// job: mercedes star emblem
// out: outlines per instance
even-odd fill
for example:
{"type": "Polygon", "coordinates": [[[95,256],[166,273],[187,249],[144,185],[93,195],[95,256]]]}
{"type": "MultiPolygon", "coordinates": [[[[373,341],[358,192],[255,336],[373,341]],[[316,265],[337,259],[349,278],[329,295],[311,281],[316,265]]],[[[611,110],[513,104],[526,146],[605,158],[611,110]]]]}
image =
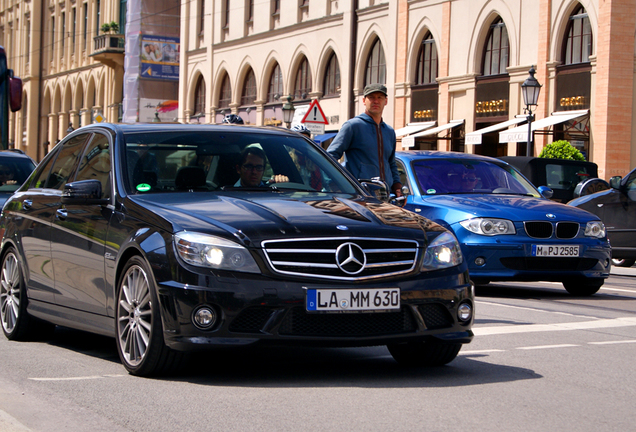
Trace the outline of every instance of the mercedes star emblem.
{"type": "Polygon", "coordinates": [[[351,275],[358,274],[364,270],[366,263],[366,256],[361,247],[354,243],[347,242],[349,243],[344,243],[339,246],[336,251],[336,262],[339,268],[344,272],[351,275]]]}

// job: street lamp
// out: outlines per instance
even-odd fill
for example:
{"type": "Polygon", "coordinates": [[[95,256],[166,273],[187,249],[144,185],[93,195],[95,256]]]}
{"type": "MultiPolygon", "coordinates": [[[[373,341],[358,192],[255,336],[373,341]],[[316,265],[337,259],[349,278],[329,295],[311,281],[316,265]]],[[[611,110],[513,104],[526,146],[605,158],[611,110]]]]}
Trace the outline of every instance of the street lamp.
{"type": "Polygon", "coordinates": [[[291,102],[293,96],[289,95],[286,98],[287,102],[283,105],[282,109],[283,113],[283,119],[286,124],[286,127],[289,129],[291,125],[292,120],[293,120],[295,108],[291,102]]]}
{"type": "Polygon", "coordinates": [[[528,114],[528,128],[527,147],[526,151],[528,157],[533,155],[532,140],[532,134],[531,125],[533,117],[532,112],[532,106],[537,106],[541,87],[540,83],[534,78],[535,70],[533,65],[529,71],[529,77],[521,85],[521,87],[524,103],[526,107],[523,112],[528,114]]]}

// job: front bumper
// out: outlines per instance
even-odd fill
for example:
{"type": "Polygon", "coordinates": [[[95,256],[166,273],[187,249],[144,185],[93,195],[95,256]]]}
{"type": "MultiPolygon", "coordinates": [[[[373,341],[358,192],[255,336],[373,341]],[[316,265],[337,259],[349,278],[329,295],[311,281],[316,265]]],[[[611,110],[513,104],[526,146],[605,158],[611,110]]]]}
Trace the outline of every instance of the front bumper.
{"type": "Polygon", "coordinates": [[[268,278],[260,275],[234,274],[233,278],[200,276],[198,285],[182,284],[173,281],[158,283],[165,343],[175,350],[193,350],[232,345],[266,344],[287,344],[321,346],[368,346],[430,339],[450,343],[469,343],[473,337],[471,329],[474,318],[474,289],[469,280],[467,272],[459,273],[455,270],[433,272],[406,280],[357,284],[325,283],[315,284],[268,278]],[[399,287],[401,291],[401,310],[394,312],[335,313],[307,313],[305,304],[307,288],[381,288],[399,287]],[[219,320],[209,331],[199,330],[192,322],[193,312],[203,304],[214,308],[219,320]],[[460,322],[457,316],[457,308],[464,301],[473,308],[473,317],[467,322],[460,322]]]}
{"type": "Polygon", "coordinates": [[[469,272],[473,280],[503,281],[547,281],[562,282],[574,278],[604,279],[609,277],[611,262],[611,248],[607,241],[587,239],[575,239],[566,241],[535,239],[529,239],[513,243],[495,237],[484,241],[476,236],[461,243],[462,251],[469,268],[469,272]],[[572,245],[579,245],[579,257],[532,257],[532,246],[537,244],[572,245]],[[479,264],[480,259],[484,264],[479,264]]]}

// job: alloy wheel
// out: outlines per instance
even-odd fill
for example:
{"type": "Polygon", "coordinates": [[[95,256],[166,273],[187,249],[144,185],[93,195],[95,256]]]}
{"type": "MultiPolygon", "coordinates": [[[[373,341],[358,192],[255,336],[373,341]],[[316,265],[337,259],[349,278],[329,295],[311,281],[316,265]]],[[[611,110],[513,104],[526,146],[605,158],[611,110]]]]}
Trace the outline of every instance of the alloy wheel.
{"type": "Polygon", "coordinates": [[[2,267],[2,272],[0,278],[0,300],[2,325],[5,333],[12,333],[15,329],[20,312],[20,280],[19,265],[16,256],[12,253],[8,253],[3,262],[2,267]]]}
{"type": "Polygon", "coordinates": [[[139,265],[133,265],[128,269],[123,278],[118,300],[118,342],[125,361],[132,367],[138,366],[145,359],[152,335],[152,303],[148,279],[144,270],[139,265]]]}

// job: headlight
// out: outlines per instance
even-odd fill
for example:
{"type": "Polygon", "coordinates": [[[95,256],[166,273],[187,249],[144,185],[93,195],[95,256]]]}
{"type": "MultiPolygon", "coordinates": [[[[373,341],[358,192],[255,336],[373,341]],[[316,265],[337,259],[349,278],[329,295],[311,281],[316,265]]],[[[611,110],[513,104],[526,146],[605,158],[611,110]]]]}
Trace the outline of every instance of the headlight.
{"type": "Polygon", "coordinates": [[[600,221],[592,221],[587,223],[585,230],[585,236],[593,237],[598,238],[603,238],[606,236],[605,225],[600,221]]]}
{"type": "Polygon", "coordinates": [[[422,267],[422,271],[438,270],[441,269],[455,266],[460,264],[464,261],[459,244],[453,235],[447,232],[446,232],[439,235],[427,248],[422,267]]]}
{"type": "Polygon", "coordinates": [[[195,266],[252,273],[260,273],[260,269],[246,248],[238,244],[228,240],[214,236],[189,232],[178,232],[174,237],[176,248],[180,257],[187,263],[195,266]]]}
{"type": "Polygon", "coordinates": [[[507,234],[512,235],[516,234],[516,231],[513,222],[509,220],[493,218],[475,218],[459,222],[466,229],[474,233],[488,236],[503,235],[507,234]]]}

